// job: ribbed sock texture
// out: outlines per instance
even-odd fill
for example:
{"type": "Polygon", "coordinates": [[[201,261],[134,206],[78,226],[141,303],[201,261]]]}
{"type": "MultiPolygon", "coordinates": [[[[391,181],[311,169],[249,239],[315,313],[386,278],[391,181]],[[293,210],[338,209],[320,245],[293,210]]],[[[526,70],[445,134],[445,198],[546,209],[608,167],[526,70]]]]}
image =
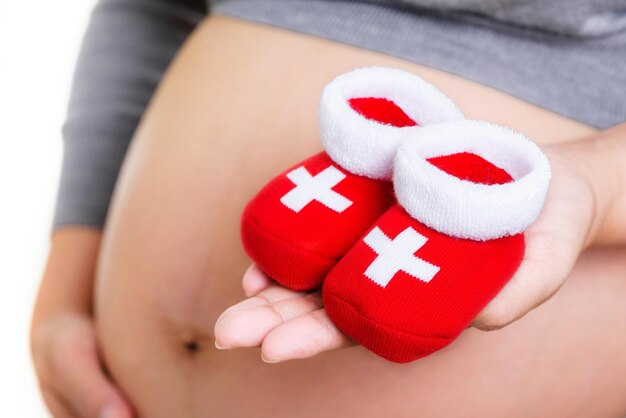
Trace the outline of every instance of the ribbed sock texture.
{"type": "MultiPolygon", "coordinates": [[[[242,215],[241,232],[242,242],[247,253],[265,273],[283,285],[294,290],[308,290],[320,287],[326,275],[339,260],[382,213],[394,203],[391,182],[371,179],[353,174],[343,169],[324,152],[300,163],[277,176],[250,201],[242,215]]],[[[353,98],[348,101],[356,111],[366,118],[395,126],[413,126],[417,125],[399,107],[389,100],[381,98],[353,98]]]]}
{"type": "MultiPolygon", "coordinates": [[[[454,340],[512,276],[521,262],[524,252],[524,239],[522,234],[486,241],[477,241],[455,238],[439,233],[409,216],[401,206],[395,205],[376,221],[372,228],[367,232],[330,272],[323,286],[323,300],[327,313],[337,326],[362,345],[386,359],[396,362],[408,362],[427,355],[444,347],[454,340]]],[[[505,171],[471,152],[428,159],[430,163],[442,170],[461,179],[490,185],[507,183],[513,179],[505,171]]],[[[432,210],[445,210],[434,206],[432,210]]]]}
{"type": "Polygon", "coordinates": [[[325,153],[321,153],[288,170],[270,182],[247,206],[242,217],[242,242],[247,253],[265,273],[286,287],[296,290],[307,290],[319,287],[327,273],[382,213],[393,204],[392,186],[390,182],[373,180],[346,172],[337,167],[325,153]],[[297,170],[307,176],[315,177],[332,167],[338,175],[345,176],[332,189],[333,197],[347,199],[351,204],[340,213],[325,205],[323,201],[311,200],[300,209],[290,202],[291,208],[284,204],[285,198],[297,188],[306,186],[297,186],[286,176],[297,170]]]}

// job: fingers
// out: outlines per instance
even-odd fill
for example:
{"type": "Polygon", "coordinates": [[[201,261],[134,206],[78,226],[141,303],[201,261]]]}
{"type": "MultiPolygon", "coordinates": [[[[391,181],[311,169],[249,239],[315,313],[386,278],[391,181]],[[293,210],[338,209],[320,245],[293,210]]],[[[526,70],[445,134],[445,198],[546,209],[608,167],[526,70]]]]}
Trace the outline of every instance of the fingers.
{"type": "Polygon", "coordinates": [[[247,297],[255,296],[256,295],[263,290],[267,289],[273,282],[265,273],[260,270],[256,264],[252,264],[244,274],[242,281],[242,285],[244,292],[247,297]]]}
{"type": "Polygon", "coordinates": [[[473,327],[485,331],[498,330],[520,319],[532,310],[547,301],[558,289],[564,283],[565,277],[557,280],[557,276],[550,276],[550,272],[542,271],[539,264],[530,262],[522,266],[516,275],[501,291],[479,314],[472,323],[473,327]],[[538,283],[542,278],[547,279],[542,283],[538,283]]]}
{"type": "Polygon", "coordinates": [[[292,319],[316,310],[321,307],[321,297],[319,293],[306,294],[288,290],[278,286],[273,286],[261,292],[256,296],[248,299],[226,310],[217,321],[215,328],[216,347],[221,348],[248,347],[258,347],[269,332],[278,326],[292,319]]]}
{"type": "Polygon", "coordinates": [[[472,326],[483,331],[497,330],[521,318],[530,311],[546,301],[562,286],[573,266],[578,255],[577,251],[570,248],[564,248],[552,237],[559,237],[551,232],[540,232],[535,228],[527,233],[527,243],[525,257],[514,277],[509,281],[499,293],[480,313],[472,322],[472,326]]]}
{"type": "Polygon", "coordinates": [[[60,327],[60,331],[51,338],[45,361],[47,364],[43,366],[42,386],[46,388],[46,400],[54,414],[63,417],[89,418],[93,417],[114,418],[131,418],[133,413],[121,394],[106,377],[100,364],[93,330],[86,324],[80,324],[69,322],[60,327]]]}
{"type": "Polygon", "coordinates": [[[264,361],[271,363],[279,362],[287,360],[308,358],[324,352],[356,345],[354,341],[340,331],[332,322],[324,309],[319,309],[294,319],[272,330],[265,338],[262,345],[262,357],[264,361]]]}
{"type": "Polygon", "coordinates": [[[253,263],[245,273],[242,280],[243,291],[249,298],[225,311],[218,319],[215,326],[215,344],[218,349],[225,349],[243,347],[262,347],[262,357],[264,361],[273,363],[293,359],[307,358],[323,352],[350,346],[355,344],[352,340],[335,327],[322,308],[321,294],[317,292],[308,294],[289,290],[277,285],[253,263]]]}
{"type": "Polygon", "coordinates": [[[472,325],[480,330],[493,330],[501,328],[520,318],[547,300],[562,286],[574,265],[583,247],[590,225],[593,209],[593,198],[585,184],[579,180],[579,176],[553,158],[552,163],[553,174],[552,183],[542,212],[534,224],[525,232],[526,248],[524,259],[515,275],[500,292],[475,319],[472,325]]]}
{"type": "Polygon", "coordinates": [[[484,331],[491,331],[500,329],[519,319],[527,313],[531,308],[526,309],[525,307],[516,296],[525,293],[520,288],[520,283],[514,277],[502,290],[474,319],[471,326],[484,331]]]}
{"type": "Polygon", "coordinates": [[[60,397],[51,390],[52,389],[42,388],[42,394],[45,402],[50,412],[54,418],[78,418],[70,409],[60,398],[60,397]]]}
{"type": "Polygon", "coordinates": [[[218,320],[215,329],[216,347],[221,349],[245,347],[262,347],[262,357],[264,361],[272,363],[294,359],[308,358],[323,352],[351,346],[355,344],[352,340],[335,327],[322,307],[321,296],[319,292],[308,294],[291,291],[278,286],[271,286],[258,294],[230,308],[222,314],[218,320]]]}

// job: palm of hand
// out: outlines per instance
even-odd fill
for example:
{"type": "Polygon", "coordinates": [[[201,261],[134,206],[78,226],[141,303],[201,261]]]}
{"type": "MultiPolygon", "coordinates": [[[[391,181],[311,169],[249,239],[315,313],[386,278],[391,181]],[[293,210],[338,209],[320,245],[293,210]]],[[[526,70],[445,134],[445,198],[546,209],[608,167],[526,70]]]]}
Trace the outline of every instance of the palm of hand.
{"type": "MultiPolygon", "coordinates": [[[[472,325],[483,330],[498,329],[519,318],[546,300],[562,285],[581,251],[590,239],[592,220],[594,213],[594,197],[592,189],[586,181],[575,153],[556,146],[545,149],[552,165],[553,174],[551,185],[543,211],[535,223],[525,232],[526,250],[524,259],[515,275],[500,292],[475,319],[472,325]]],[[[252,266],[243,277],[243,288],[248,299],[227,309],[218,320],[215,327],[216,344],[217,348],[261,347],[263,361],[272,362],[311,357],[322,352],[355,345],[353,341],[334,326],[323,308],[320,291],[305,293],[289,290],[275,283],[256,267],[252,266]]]]}

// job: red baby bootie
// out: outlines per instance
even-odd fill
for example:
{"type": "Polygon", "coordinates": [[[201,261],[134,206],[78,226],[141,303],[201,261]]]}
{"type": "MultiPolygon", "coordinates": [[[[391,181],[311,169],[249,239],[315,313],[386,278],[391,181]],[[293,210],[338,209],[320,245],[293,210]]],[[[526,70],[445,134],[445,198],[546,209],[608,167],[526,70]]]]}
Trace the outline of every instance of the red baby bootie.
{"type": "Polygon", "coordinates": [[[261,270],[286,287],[296,290],[309,290],[319,287],[328,272],[382,213],[392,205],[394,200],[390,181],[394,159],[399,145],[421,126],[456,119],[464,118],[453,102],[434,87],[417,76],[398,70],[382,68],[363,68],[341,75],[326,86],[321,97],[320,112],[321,138],[325,151],[290,168],[272,180],[249,202],[242,215],[241,234],[244,249],[261,270]]]}
{"type": "Polygon", "coordinates": [[[448,345],[460,334],[515,273],[524,256],[525,246],[523,231],[534,222],[543,206],[551,175],[548,160],[536,145],[521,135],[504,128],[478,121],[458,121],[427,127],[416,132],[414,138],[400,145],[395,163],[393,180],[398,204],[386,211],[330,272],[323,286],[323,303],[330,318],[343,331],[366,348],[391,361],[405,363],[426,356],[448,345]]]}

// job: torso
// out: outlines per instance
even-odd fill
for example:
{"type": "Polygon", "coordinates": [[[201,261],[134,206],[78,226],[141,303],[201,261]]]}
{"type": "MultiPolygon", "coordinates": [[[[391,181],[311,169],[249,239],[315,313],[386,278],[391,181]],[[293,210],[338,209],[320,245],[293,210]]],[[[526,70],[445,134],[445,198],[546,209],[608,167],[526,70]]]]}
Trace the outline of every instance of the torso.
{"type": "MultiPolygon", "coordinates": [[[[239,215],[247,200],[278,171],[320,150],[317,127],[317,103],[324,84],[340,73],[366,64],[399,67],[421,75],[454,99],[468,117],[492,121],[519,130],[541,143],[576,139],[592,132],[591,128],[528,104],[494,90],[442,72],[378,54],[314,38],[221,17],[212,17],[195,32],[167,75],[139,129],[123,171],[107,227],[97,283],[96,310],[103,353],[112,375],[135,405],[141,417],[383,417],[480,415],[486,404],[495,416],[523,416],[511,407],[521,400],[511,395],[526,385],[535,394],[533,407],[561,412],[564,400],[534,385],[527,365],[541,366],[542,357],[527,336],[537,324],[522,323],[488,335],[469,329],[455,344],[430,357],[402,367],[386,362],[359,348],[337,351],[306,360],[269,365],[261,362],[258,350],[216,351],[212,334],[215,319],[226,307],[243,299],[239,278],[249,263],[239,243],[239,215]]],[[[573,399],[571,408],[580,408],[573,399]]]]}

